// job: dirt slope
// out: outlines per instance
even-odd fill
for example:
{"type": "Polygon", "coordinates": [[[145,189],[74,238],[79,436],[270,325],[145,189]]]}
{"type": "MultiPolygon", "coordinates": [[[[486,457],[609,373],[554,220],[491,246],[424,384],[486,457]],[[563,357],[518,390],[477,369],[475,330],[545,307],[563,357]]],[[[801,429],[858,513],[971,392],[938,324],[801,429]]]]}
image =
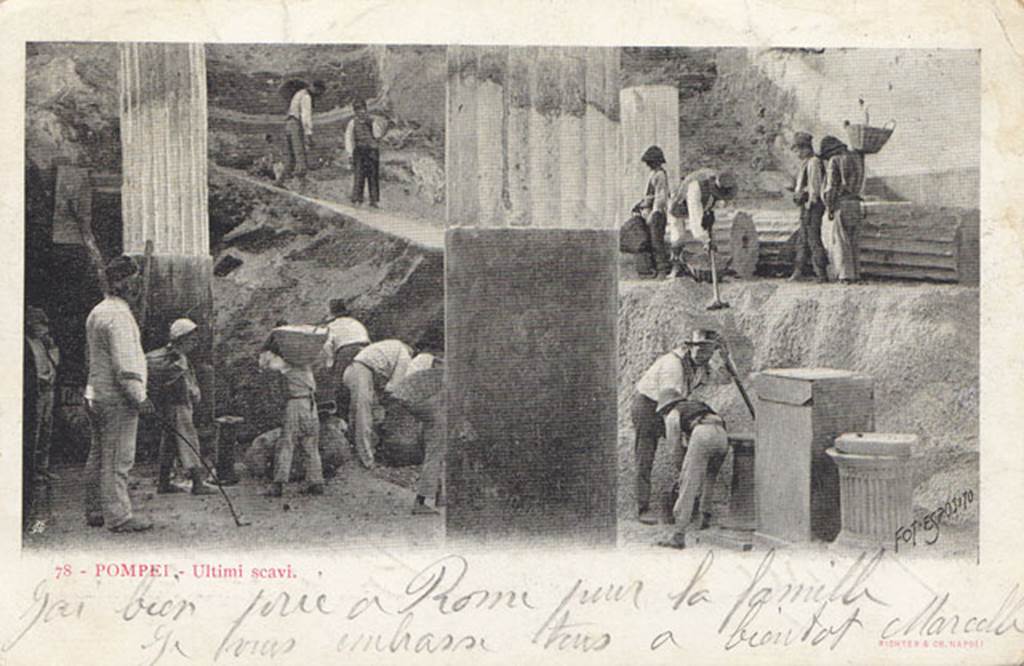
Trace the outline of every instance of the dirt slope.
{"type": "MultiPolygon", "coordinates": [[[[711,298],[710,287],[682,280],[671,283],[623,282],[620,286],[619,322],[620,516],[634,515],[632,435],[629,408],[637,380],[653,360],[695,326],[716,326],[730,338],[741,373],[771,368],[824,366],[867,373],[875,379],[876,430],[915,433],[920,436],[920,464],[915,499],[917,510],[934,509],[960,489],[978,491],[979,371],[979,302],[976,288],[888,283],[849,286],[788,283],[774,280],[726,284],[722,295],[733,307],[716,314],[704,310],[711,298]]],[[[731,430],[752,430],[751,421],[736,389],[727,383],[706,393],[709,402],[724,414],[731,430]]],[[[656,473],[667,482],[668,456],[659,454],[656,473]]],[[[966,517],[976,521],[976,512],[966,517]]]]}

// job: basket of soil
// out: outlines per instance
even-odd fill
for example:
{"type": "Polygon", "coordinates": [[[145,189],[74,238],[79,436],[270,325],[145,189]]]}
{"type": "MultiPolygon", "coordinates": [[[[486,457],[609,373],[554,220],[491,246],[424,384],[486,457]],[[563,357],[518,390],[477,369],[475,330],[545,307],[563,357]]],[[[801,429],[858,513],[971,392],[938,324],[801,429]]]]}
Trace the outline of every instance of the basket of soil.
{"type": "Polygon", "coordinates": [[[846,121],[845,126],[851,150],[867,154],[875,154],[881,150],[890,138],[895,128],[895,121],[890,120],[885,126],[881,127],[872,126],[867,124],[852,124],[846,121]]]}
{"type": "Polygon", "coordinates": [[[323,350],[328,334],[327,328],[310,325],[287,325],[274,328],[271,333],[270,347],[280,356],[291,365],[300,366],[313,365],[318,359],[323,350]]]}

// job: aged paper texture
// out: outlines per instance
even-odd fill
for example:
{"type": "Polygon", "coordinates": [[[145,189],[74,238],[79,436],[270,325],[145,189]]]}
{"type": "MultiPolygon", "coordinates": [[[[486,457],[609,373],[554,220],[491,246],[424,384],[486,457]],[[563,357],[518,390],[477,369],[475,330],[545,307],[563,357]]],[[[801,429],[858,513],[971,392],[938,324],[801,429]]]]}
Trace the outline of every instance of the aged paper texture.
{"type": "Polygon", "coordinates": [[[1014,0],[810,2],[335,2],[177,1],[88,3],[0,0],[1,159],[5,365],[0,456],[0,664],[420,663],[1013,664],[1024,662],[1024,474],[1021,334],[1024,5],[1014,0]]]}

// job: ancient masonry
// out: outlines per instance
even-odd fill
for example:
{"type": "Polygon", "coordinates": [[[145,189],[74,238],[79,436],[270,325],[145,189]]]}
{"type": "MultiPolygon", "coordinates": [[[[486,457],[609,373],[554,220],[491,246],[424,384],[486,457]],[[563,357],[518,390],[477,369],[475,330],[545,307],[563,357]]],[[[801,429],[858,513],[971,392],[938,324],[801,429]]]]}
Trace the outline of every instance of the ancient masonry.
{"type": "Polygon", "coordinates": [[[578,543],[613,544],[616,537],[616,401],[617,223],[619,215],[619,50],[590,48],[449,47],[446,144],[448,227],[446,238],[446,328],[448,381],[449,505],[447,520],[448,537],[573,539],[578,543]]]}

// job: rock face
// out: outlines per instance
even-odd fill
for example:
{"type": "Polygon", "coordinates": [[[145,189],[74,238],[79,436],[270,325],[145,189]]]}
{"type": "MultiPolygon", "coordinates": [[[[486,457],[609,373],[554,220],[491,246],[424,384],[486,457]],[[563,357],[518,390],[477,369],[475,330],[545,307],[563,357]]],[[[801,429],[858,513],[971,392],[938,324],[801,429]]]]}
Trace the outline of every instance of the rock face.
{"type": "Polygon", "coordinates": [[[268,331],[281,318],[293,323],[315,323],[326,318],[329,299],[344,298],[355,315],[368,327],[372,339],[397,338],[414,344],[429,332],[443,327],[443,257],[440,249],[428,249],[364,225],[354,219],[285,192],[265,188],[217,171],[211,171],[211,221],[214,226],[214,265],[232,256],[233,268],[213,280],[217,337],[215,348],[218,410],[243,415],[248,419],[239,436],[244,440],[277,425],[280,408],[274,384],[257,370],[257,355],[268,331]]]}
{"type": "MultiPolygon", "coordinates": [[[[717,327],[727,335],[741,375],[766,368],[825,367],[863,372],[874,377],[876,430],[919,435],[915,505],[933,509],[959,489],[977,491],[979,418],[979,301],[976,287],[884,284],[851,287],[799,285],[769,281],[726,284],[722,296],[732,308],[712,314],[704,310],[711,297],[710,288],[680,281],[670,284],[625,283],[620,288],[619,333],[620,515],[630,515],[633,462],[629,407],[638,379],[653,360],[697,326],[717,327]]],[[[724,415],[730,431],[753,431],[751,420],[735,387],[726,383],[708,392],[709,402],[724,415]]],[[[659,465],[668,465],[667,452],[659,451],[659,465]]],[[[959,520],[973,518],[960,514],[959,520]]]]}

